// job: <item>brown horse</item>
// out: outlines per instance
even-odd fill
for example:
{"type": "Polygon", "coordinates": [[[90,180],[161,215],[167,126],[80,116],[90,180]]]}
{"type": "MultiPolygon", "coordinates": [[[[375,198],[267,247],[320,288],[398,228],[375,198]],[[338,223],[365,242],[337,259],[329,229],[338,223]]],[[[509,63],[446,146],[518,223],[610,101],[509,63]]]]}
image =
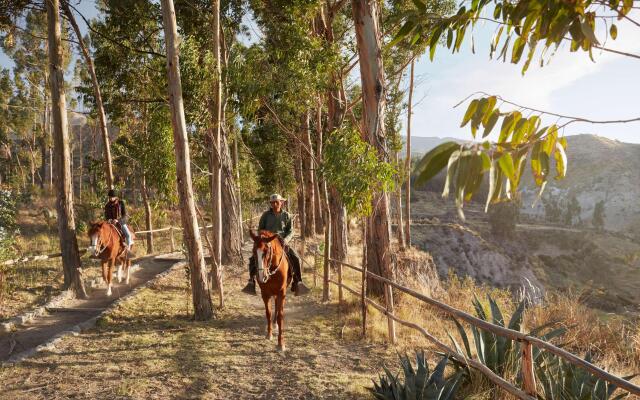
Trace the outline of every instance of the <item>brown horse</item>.
{"type": "Polygon", "coordinates": [[[289,277],[289,264],[283,247],[277,235],[267,231],[260,231],[258,235],[250,231],[250,235],[254,241],[253,254],[257,263],[258,283],[260,287],[262,296],[265,306],[267,325],[266,339],[272,340],[272,315],[270,305],[270,299],[275,296],[275,307],[276,319],[278,327],[278,350],[284,351],[285,347],[283,335],[284,327],[284,306],[289,277]]]}
{"type": "MultiPolygon", "coordinates": [[[[111,296],[112,292],[112,275],[114,266],[118,264],[118,281],[122,283],[123,269],[126,276],[126,284],[129,284],[130,276],[130,269],[131,261],[122,236],[118,230],[112,223],[105,221],[92,223],[88,233],[91,243],[88,251],[101,260],[102,274],[103,279],[107,287],[107,296],[111,296]]],[[[133,240],[135,237],[132,231],[130,233],[133,240]]]]}

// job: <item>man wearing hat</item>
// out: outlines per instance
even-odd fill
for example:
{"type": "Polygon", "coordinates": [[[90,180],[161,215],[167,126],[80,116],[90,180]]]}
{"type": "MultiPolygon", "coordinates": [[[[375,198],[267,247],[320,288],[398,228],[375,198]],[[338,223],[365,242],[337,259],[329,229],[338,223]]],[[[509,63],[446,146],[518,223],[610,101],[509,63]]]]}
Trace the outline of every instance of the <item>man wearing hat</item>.
{"type": "Polygon", "coordinates": [[[127,249],[130,250],[133,242],[130,232],[126,223],[127,219],[127,215],[124,201],[116,197],[115,190],[111,189],[108,192],[108,201],[105,206],[104,211],[105,220],[109,221],[113,221],[117,224],[119,224],[126,241],[127,249]]]}
{"type": "MultiPolygon", "coordinates": [[[[296,252],[287,244],[293,236],[292,222],[289,213],[282,208],[286,199],[277,194],[270,195],[270,209],[264,212],[259,220],[258,230],[265,230],[277,234],[283,245],[290,264],[293,270],[292,289],[297,296],[306,294],[310,291],[302,281],[300,259],[296,252]]],[[[248,283],[242,291],[249,294],[256,295],[255,278],[257,274],[257,267],[255,257],[252,255],[249,261],[249,268],[250,278],[248,283]]]]}

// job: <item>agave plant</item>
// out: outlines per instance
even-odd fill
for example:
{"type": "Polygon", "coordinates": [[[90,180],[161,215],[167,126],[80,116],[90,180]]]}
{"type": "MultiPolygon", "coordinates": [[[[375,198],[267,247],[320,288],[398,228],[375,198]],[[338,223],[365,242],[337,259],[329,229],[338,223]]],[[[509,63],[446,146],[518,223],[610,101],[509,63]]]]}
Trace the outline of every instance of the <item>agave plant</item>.
{"type": "Polygon", "coordinates": [[[411,361],[407,355],[399,355],[401,365],[404,376],[404,382],[401,381],[398,375],[394,375],[387,367],[383,366],[385,374],[380,376],[379,383],[374,381],[374,387],[370,389],[376,399],[387,400],[452,400],[459,386],[466,377],[466,372],[460,369],[449,378],[444,377],[445,371],[448,361],[448,357],[443,357],[431,372],[423,351],[418,351],[416,355],[416,367],[414,368],[411,361]]]}
{"type": "MultiPolygon", "coordinates": [[[[519,343],[471,325],[477,360],[486,366],[499,376],[513,376],[520,377],[521,363],[521,347],[519,343]]],[[[477,317],[498,326],[507,328],[512,330],[521,331],[525,308],[525,301],[520,302],[507,324],[500,308],[492,297],[488,296],[490,311],[489,313],[478,299],[474,297],[473,303],[475,311],[477,317]]],[[[464,351],[451,335],[449,336],[458,352],[470,358],[474,357],[471,350],[470,341],[466,331],[458,321],[454,319],[457,328],[464,345],[464,351]]],[[[549,331],[539,338],[547,340],[563,335],[566,331],[565,327],[549,331]]],[[[554,323],[549,323],[529,331],[528,335],[537,336],[554,323]]],[[[533,356],[534,360],[541,355],[539,349],[534,349],[533,356]]],[[[465,365],[455,361],[459,365],[465,365]]]]}
{"type": "MultiPolygon", "coordinates": [[[[616,400],[626,397],[628,393],[620,394],[612,397],[617,387],[603,380],[596,377],[584,369],[567,362],[559,357],[552,354],[545,353],[539,356],[539,360],[536,364],[536,372],[537,378],[544,391],[544,399],[549,400],[616,400]]],[[[591,356],[588,352],[584,358],[586,362],[591,362],[591,356]]],[[[626,379],[631,379],[634,375],[623,378],[626,379]]]]}

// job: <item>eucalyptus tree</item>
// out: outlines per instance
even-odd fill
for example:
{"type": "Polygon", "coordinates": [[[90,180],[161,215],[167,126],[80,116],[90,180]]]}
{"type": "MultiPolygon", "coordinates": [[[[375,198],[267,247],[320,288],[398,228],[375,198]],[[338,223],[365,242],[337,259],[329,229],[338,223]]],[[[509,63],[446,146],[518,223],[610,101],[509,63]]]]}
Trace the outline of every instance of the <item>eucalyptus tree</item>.
{"type": "Polygon", "coordinates": [[[101,136],[103,143],[105,174],[108,188],[113,188],[114,182],[110,140],[107,125],[106,115],[103,104],[101,91],[96,74],[94,64],[88,48],[82,35],[73,13],[69,5],[68,0],[62,0],[62,8],[75,34],[78,46],[86,64],[86,67],[90,76],[92,85],[101,136]]]}
{"type": "Polygon", "coordinates": [[[57,213],[58,228],[64,273],[65,288],[71,288],[77,297],[87,297],[81,275],[81,265],[76,234],[75,219],[73,207],[73,186],[70,161],[70,152],[65,95],[60,16],[59,0],[46,0],[48,29],[49,79],[52,107],[54,154],[54,168],[56,177],[57,213]]]}
{"type": "Polygon", "coordinates": [[[176,18],[174,5],[172,0],[161,0],[161,6],[165,37],[165,45],[167,53],[166,61],[167,65],[169,99],[176,161],[177,183],[184,236],[190,264],[191,284],[195,318],[199,320],[207,320],[213,317],[213,309],[207,279],[202,247],[198,225],[192,186],[189,144],[183,105],[182,90],[178,49],[178,36],[176,18]]]}
{"type": "MultiPolygon", "coordinates": [[[[120,133],[118,138],[114,143],[114,151],[116,163],[129,170],[133,169],[140,182],[140,187],[145,213],[145,230],[149,231],[153,230],[153,209],[155,205],[174,203],[175,193],[176,168],[172,145],[172,138],[170,130],[168,110],[163,103],[150,106],[146,105],[140,115],[136,109],[130,109],[128,116],[119,123],[120,133]]],[[[147,233],[147,253],[154,253],[153,234],[147,233]]]]}
{"type": "Polygon", "coordinates": [[[184,91],[187,108],[187,118],[197,130],[197,144],[206,161],[209,179],[209,196],[214,232],[212,240],[217,265],[236,263],[241,259],[242,218],[240,212],[239,182],[237,182],[231,152],[231,143],[239,138],[233,135],[236,129],[236,111],[231,107],[227,107],[229,100],[233,95],[227,84],[229,74],[231,51],[241,30],[241,23],[244,13],[243,2],[238,0],[221,1],[201,1],[177,3],[177,18],[186,36],[183,48],[184,91]]]}
{"type": "MultiPolygon", "coordinates": [[[[48,127],[49,96],[48,79],[49,74],[47,62],[47,26],[46,15],[39,11],[28,11],[21,14],[20,27],[17,20],[13,27],[8,30],[2,42],[2,46],[4,50],[14,63],[13,76],[16,84],[13,103],[11,107],[13,133],[21,139],[19,147],[27,149],[30,174],[30,184],[35,185],[37,175],[42,186],[46,180],[47,166],[51,161],[49,156],[51,143],[48,127]],[[42,158],[39,169],[37,158],[38,146],[42,158]]],[[[63,60],[64,68],[68,66],[67,46],[63,46],[65,56],[63,60]]],[[[20,153],[15,160],[20,162],[20,153]]]]}

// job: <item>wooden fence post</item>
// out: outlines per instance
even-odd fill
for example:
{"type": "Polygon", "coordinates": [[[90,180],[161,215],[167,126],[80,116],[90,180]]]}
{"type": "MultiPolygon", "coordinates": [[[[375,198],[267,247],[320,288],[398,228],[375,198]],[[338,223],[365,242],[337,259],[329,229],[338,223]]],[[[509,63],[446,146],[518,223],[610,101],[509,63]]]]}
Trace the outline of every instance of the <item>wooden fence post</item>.
{"type": "MultiPolygon", "coordinates": [[[[394,314],[394,309],[393,292],[392,288],[389,284],[385,283],[384,285],[385,301],[386,310],[388,314],[394,314]]],[[[388,334],[389,340],[391,344],[396,344],[396,338],[395,321],[387,314],[388,326],[388,334]]],[[[392,261],[392,270],[390,274],[390,278],[392,281],[395,277],[393,272],[395,264],[395,257],[392,261]]]]}
{"type": "Polygon", "coordinates": [[[175,252],[175,244],[174,233],[174,229],[172,225],[170,228],[170,243],[171,249],[170,247],[171,253],[173,253],[175,252]]]}
{"type": "Polygon", "coordinates": [[[362,238],[363,248],[362,271],[361,294],[362,330],[362,336],[366,338],[367,307],[366,295],[367,289],[367,273],[366,250],[366,222],[364,218],[362,220],[362,238]]]}
{"type": "Polygon", "coordinates": [[[536,396],[537,392],[536,388],[535,373],[533,361],[533,351],[531,342],[525,340],[522,344],[522,362],[523,382],[524,390],[528,395],[536,396]]]}

